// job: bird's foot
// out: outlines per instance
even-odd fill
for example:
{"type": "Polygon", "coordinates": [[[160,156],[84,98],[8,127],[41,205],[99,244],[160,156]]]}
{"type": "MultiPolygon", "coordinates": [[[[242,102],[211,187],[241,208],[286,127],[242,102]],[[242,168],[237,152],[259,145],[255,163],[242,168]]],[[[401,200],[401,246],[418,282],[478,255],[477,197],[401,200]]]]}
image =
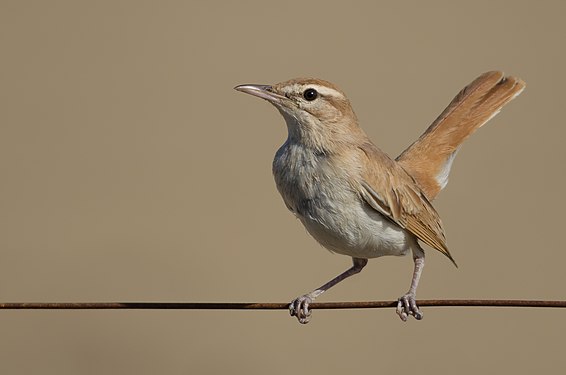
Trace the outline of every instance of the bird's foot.
{"type": "Polygon", "coordinates": [[[306,294],[295,299],[290,303],[289,307],[289,311],[291,316],[296,316],[300,324],[304,324],[309,323],[311,315],[311,311],[309,308],[309,304],[313,302],[314,298],[308,294],[306,294]]]}
{"type": "Polygon", "coordinates": [[[411,293],[407,293],[398,299],[398,302],[396,312],[403,321],[407,321],[409,315],[413,315],[415,319],[420,320],[423,318],[423,314],[420,311],[416,303],[415,294],[411,293]]]}

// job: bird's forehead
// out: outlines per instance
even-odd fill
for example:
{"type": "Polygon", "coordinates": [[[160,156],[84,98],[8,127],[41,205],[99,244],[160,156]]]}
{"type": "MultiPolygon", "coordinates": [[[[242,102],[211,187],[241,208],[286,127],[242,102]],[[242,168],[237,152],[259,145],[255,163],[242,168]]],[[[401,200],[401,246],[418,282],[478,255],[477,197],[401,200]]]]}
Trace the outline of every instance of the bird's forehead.
{"type": "Polygon", "coordinates": [[[318,92],[323,96],[338,98],[344,98],[345,96],[343,92],[335,85],[327,81],[322,80],[318,79],[295,79],[283,82],[276,85],[277,88],[286,93],[300,93],[309,88],[315,89],[318,92]]]}

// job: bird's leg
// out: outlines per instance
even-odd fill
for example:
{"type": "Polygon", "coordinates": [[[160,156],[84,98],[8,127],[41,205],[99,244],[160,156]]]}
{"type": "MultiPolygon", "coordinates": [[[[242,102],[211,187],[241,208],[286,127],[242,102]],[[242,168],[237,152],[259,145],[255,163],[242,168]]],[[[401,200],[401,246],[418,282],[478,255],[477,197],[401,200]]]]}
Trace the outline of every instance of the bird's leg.
{"type": "Polygon", "coordinates": [[[399,298],[396,311],[399,316],[403,321],[407,320],[409,315],[413,315],[417,320],[421,320],[423,316],[416,303],[416,292],[425,261],[424,252],[419,246],[418,250],[413,252],[414,264],[414,269],[410,289],[406,294],[399,298]]]}
{"type": "Polygon", "coordinates": [[[309,322],[311,314],[309,307],[309,304],[315,300],[319,296],[332,287],[347,278],[360,272],[365,267],[368,262],[368,259],[358,258],[353,258],[353,266],[344,272],[313,291],[297,298],[292,301],[289,306],[290,316],[296,316],[298,320],[301,324],[305,324],[309,322]]]}

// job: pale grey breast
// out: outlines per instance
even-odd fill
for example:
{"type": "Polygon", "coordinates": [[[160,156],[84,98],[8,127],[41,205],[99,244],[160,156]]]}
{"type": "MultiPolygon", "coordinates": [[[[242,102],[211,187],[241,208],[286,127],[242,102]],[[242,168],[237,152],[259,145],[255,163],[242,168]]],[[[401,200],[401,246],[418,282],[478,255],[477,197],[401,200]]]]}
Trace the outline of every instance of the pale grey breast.
{"type": "Polygon", "coordinates": [[[315,152],[288,140],[276,153],[273,163],[273,172],[277,187],[286,205],[301,221],[307,230],[321,245],[334,252],[359,258],[373,258],[385,255],[404,255],[409,249],[411,239],[399,226],[381,215],[360,199],[348,182],[348,171],[330,167],[331,156],[315,152]]]}

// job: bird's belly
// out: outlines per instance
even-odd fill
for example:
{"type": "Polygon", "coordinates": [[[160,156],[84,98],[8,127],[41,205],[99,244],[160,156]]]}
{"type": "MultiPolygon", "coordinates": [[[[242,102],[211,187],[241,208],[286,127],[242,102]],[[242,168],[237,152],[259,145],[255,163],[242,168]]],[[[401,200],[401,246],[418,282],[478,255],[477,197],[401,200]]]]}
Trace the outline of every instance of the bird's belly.
{"type": "Polygon", "coordinates": [[[327,202],[306,215],[302,214],[297,215],[309,233],[322,245],[333,252],[354,257],[365,258],[374,258],[388,255],[403,256],[410,250],[413,240],[407,232],[362,202],[356,197],[355,201],[337,205],[336,202],[327,202]]]}
{"type": "MultiPolygon", "coordinates": [[[[356,172],[348,169],[334,167],[339,161],[327,155],[318,155],[299,144],[295,144],[288,140],[277,152],[273,165],[273,171],[277,187],[286,205],[301,221],[307,230],[316,240],[330,251],[354,257],[373,258],[388,255],[405,255],[415,244],[416,238],[366,204],[352,187],[350,181],[356,178],[349,175],[356,172]]],[[[353,160],[354,165],[359,162],[353,160]]]]}

